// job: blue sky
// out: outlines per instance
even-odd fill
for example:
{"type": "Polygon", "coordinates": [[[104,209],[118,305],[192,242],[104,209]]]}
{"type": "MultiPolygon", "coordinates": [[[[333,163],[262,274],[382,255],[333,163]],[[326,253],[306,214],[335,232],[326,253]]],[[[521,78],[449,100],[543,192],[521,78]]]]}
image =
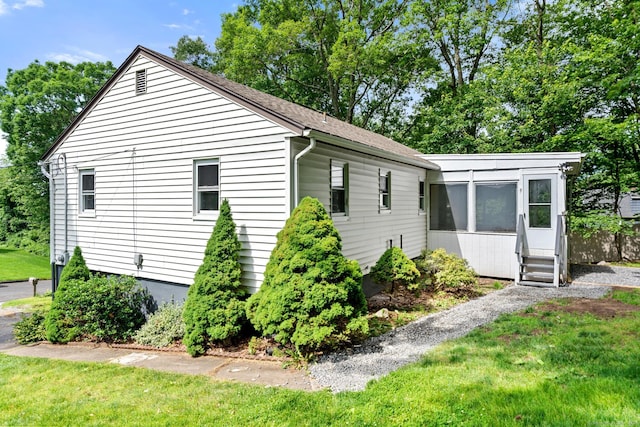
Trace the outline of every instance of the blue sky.
{"type": "MultiPolygon", "coordinates": [[[[202,37],[210,45],[220,33],[221,14],[235,11],[242,0],[230,1],[220,0],[5,0],[0,0],[0,84],[5,85],[7,69],[25,69],[33,60],[77,63],[85,61],[111,61],[117,68],[138,44],[171,56],[170,46],[174,46],[182,35],[202,37]]],[[[0,157],[5,153],[5,142],[0,136],[0,157]]]]}

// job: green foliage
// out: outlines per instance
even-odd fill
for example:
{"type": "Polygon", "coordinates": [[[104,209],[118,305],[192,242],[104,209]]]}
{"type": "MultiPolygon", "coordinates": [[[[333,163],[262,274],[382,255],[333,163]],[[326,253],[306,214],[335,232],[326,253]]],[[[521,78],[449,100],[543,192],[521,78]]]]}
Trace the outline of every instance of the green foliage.
{"type": "Polygon", "coordinates": [[[140,287],[134,277],[126,276],[117,277],[113,276],[107,277],[93,276],[88,280],[70,280],[60,284],[50,310],[47,314],[45,321],[47,339],[52,342],[61,343],[77,340],[87,340],[111,342],[128,340],[145,322],[145,312],[152,308],[152,300],[146,289],[140,287]]]}
{"type": "Polygon", "coordinates": [[[597,211],[593,211],[580,216],[573,216],[571,219],[571,230],[578,233],[585,238],[590,238],[597,233],[603,231],[613,234],[617,234],[629,236],[633,236],[635,232],[633,227],[634,221],[624,219],[618,215],[612,214],[608,212],[597,211]]]}
{"type": "Polygon", "coordinates": [[[75,246],[73,254],[63,269],[59,279],[58,288],[70,281],[75,280],[80,280],[85,281],[90,279],[91,275],[90,270],[87,268],[80,246],[75,246]]]}
{"type": "Polygon", "coordinates": [[[357,262],[346,259],[342,254],[340,237],[322,204],[316,199],[305,197],[296,208],[277,237],[277,243],[271,254],[265,273],[265,278],[259,291],[247,300],[247,316],[256,329],[264,336],[273,335],[277,342],[287,345],[292,344],[300,354],[304,355],[317,349],[334,346],[344,342],[359,339],[367,334],[366,302],[362,289],[362,275],[357,262]]]}
{"type": "Polygon", "coordinates": [[[18,344],[27,344],[46,340],[45,319],[45,313],[42,311],[37,311],[29,315],[23,316],[14,326],[14,335],[18,344]]]}
{"type": "Polygon", "coordinates": [[[156,312],[149,316],[146,322],[136,333],[133,338],[139,344],[152,346],[160,348],[167,347],[183,338],[185,331],[185,325],[182,317],[183,313],[183,305],[172,302],[162,305],[156,312]]]}
{"type": "Polygon", "coordinates": [[[0,239],[5,241],[14,235],[12,245],[27,239],[20,247],[43,253],[42,246],[48,242],[49,212],[49,188],[47,180],[37,166],[37,162],[78,113],[95,94],[115,70],[111,63],[84,63],[76,64],[47,62],[42,64],[36,60],[25,69],[8,71],[5,85],[0,87],[0,130],[7,134],[7,156],[10,166],[4,174],[8,175],[0,179],[0,239]],[[29,244],[28,238],[37,237],[39,245],[29,244]],[[37,231],[36,235],[24,235],[33,230],[37,231]]]}
{"type": "Polygon", "coordinates": [[[188,295],[184,308],[185,333],[184,340],[188,352],[193,356],[203,355],[211,343],[226,341],[239,335],[246,322],[244,303],[246,293],[241,283],[242,270],[239,261],[239,253],[241,245],[236,234],[236,226],[232,218],[229,202],[225,199],[221,206],[219,215],[205,251],[203,262],[196,273],[193,284],[189,289],[188,295]]]}
{"type": "Polygon", "coordinates": [[[420,277],[420,273],[416,267],[415,263],[405,255],[401,248],[397,247],[393,247],[386,250],[371,270],[371,276],[377,283],[388,283],[392,284],[392,291],[396,285],[401,285],[405,286],[410,290],[415,290],[418,286],[418,280],[420,277]]]}
{"type": "Polygon", "coordinates": [[[441,290],[452,289],[477,285],[477,276],[473,269],[469,267],[467,261],[454,254],[447,253],[444,249],[438,249],[431,251],[424,251],[416,264],[419,270],[423,272],[427,277],[427,279],[435,289],[441,290]]]}

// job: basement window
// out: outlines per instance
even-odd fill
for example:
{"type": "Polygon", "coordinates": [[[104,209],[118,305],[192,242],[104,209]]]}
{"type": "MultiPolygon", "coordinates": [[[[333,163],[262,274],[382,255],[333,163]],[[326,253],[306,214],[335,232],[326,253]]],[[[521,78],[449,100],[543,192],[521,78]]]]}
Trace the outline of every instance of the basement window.
{"type": "Polygon", "coordinates": [[[194,166],[194,200],[195,214],[203,214],[212,213],[219,210],[220,202],[219,171],[219,159],[208,159],[206,160],[196,160],[194,166]]]}
{"type": "Polygon", "coordinates": [[[141,94],[145,94],[147,91],[147,81],[146,70],[138,70],[137,72],[136,70],[135,83],[135,92],[137,95],[141,94]]]}

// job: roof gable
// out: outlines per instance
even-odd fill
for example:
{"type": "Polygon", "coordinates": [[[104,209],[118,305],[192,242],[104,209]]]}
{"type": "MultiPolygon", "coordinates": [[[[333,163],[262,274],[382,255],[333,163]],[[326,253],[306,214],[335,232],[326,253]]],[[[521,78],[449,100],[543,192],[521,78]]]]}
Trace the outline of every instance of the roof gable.
{"type": "Polygon", "coordinates": [[[279,98],[229,80],[141,46],[137,46],[109,80],[60,136],[43,156],[43,160],[48,158],[82,121],[85,117],[135,61],[140,54],[198,83],[288,129],[302,137],[306,132],[313,131],[355,143],[356,150],[359,145],[364,149],[379,151],[381,155],[387,153],[414,163],[422,164],[426,168],[438,169],[435,165],[427,160],[418,157],[421,153],[386,137],[334,118],[325,114],[279,98]]]}

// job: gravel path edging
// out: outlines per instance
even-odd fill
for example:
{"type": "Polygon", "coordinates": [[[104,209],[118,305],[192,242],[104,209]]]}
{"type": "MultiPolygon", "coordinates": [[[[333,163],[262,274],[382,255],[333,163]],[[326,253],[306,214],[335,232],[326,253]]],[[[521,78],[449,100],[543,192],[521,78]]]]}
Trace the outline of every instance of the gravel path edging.
{"type": "Polygon", "coordinates": [[[447,310],[430,315],[383,335],[369,339],[359,347],[321,357],[318,362],[309,366],[310,373],[320,386],[329,388],[334,393],[345,391],[362,391],[369,381],[379,378],[407,364],[418,361],[424,354],[444,341],[462,337],[477,327],[491,322],[504,313],[509,313],[524,309],[539,302],[554,298],[600,298],[610,291],[610,286],[595,286],[573,285],[569,287],[555,288],[539,288],[516,286],[511,286],[459,305],[447,310]]]}
{"type": "Polygon", "coordinates": [[[574,284],[599,284],[623,286],[636,286],[640,287],[640,268],[630,267],[615,266],[607,264],[603,265],[573,264],[571,267],[571,272],[574,284]]]}

